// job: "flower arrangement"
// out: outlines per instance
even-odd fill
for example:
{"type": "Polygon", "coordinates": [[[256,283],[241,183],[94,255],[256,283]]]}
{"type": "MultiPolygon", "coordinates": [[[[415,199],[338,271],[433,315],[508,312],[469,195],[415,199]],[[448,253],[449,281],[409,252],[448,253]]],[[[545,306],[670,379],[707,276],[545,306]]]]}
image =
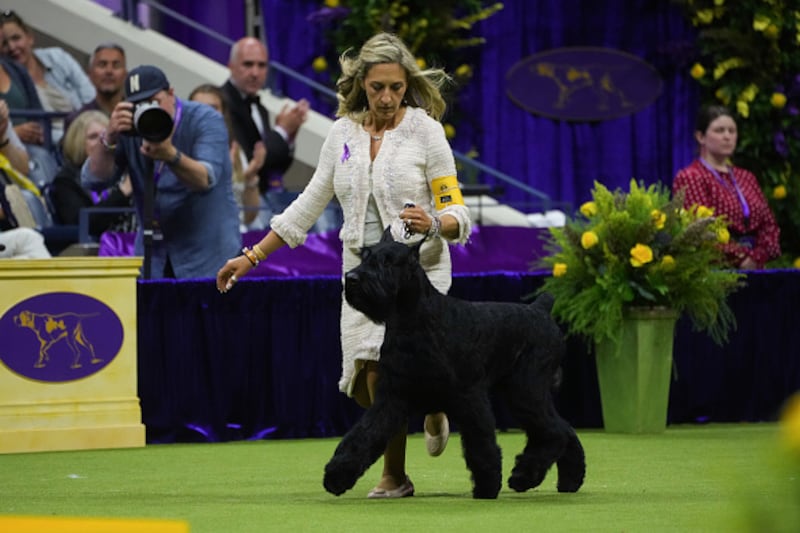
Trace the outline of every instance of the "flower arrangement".
{"type": "Polygon", "coordinates": [[[736,112],[739,138],[735,163],[753,172],[757,177],[781,228],[781,244],[784,255],[776,266],[793,265],[800,269],[800,3],[794,0],[672,0],[680,5],[689,21],[698,29],[694,59],[688,74],[700,85],[702,104],[724,104],[736,112]]]}
{"type": "Polygon", "coordinates": [[[724,258],[719,245],[729,239],[726,221],[704,206],[695,206],[689,210],[683,209],[682,193],[671,198],[670,191],[661,184],[646,186],[631,179],[629,192],[611,191],[596,181],[591,200],[580,207],[580,214],[568,219],[565,226],[551,228],[546,248],[551,253],[542,261],[553,270],[540,290],[551,293],[555,299],[553,315],[567,324],[569,332],[589,336],[593,341],[616,340],[627,309],[633,307],[664,307],[689,315],[696,329],[707,331],[716,342],[723,343],[736,320],[725,299],[742,284],[743,274],[723,268],[724,258]]]}

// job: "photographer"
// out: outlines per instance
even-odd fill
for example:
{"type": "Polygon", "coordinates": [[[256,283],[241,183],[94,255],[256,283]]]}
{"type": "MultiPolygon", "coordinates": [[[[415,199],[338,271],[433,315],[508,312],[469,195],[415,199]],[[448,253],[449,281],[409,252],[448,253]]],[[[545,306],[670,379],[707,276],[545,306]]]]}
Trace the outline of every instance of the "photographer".
{"type": "Polygon", "coordinates": [[[167,277],[184,278],[213,277],[219,267],[219,258],[238,254],[241,244],[236,203],[233,197],[227,131],[223,118],[209,106],[177,98],[164,73],[155,66],[145,65],[133,69],[125,79],[125,100],[116,105],[100,143],[93,147],[82,169],[82,182],[89,187],[117,177],[127,170],[130,174],[139,224],[135,247],[136,255],[144,255],[144,230],[152,227],[151,265],[153,278],[167,277]]]}

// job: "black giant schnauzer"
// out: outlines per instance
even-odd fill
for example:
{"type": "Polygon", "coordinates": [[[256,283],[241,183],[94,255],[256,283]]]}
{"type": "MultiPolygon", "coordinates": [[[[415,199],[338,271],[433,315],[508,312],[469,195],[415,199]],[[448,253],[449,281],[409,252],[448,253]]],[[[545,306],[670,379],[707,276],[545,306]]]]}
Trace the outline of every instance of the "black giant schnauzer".
{"type": "Polygon", "coordinates": [[[543,293],[532,303],[469,302],[441,294],[431,284],[419,263],[419,245],[409,246],[394,241],[387,229],[380,243],[362,250],[362,263],[345,275],[345,295],[348,303],[374,321],[387,324],[379,364],[379,380],[374,403],[343,438],[325,469],[324,487],[337,496],[351,488],[384,451],[388,441],[404,427],[410,415],[444,411],[459,428],[465,461],[472,474],[473,498],[496,498],[502,485],[501,451],[497,443],[490,391],[494,390],[504,397],[511,413],[528,436],[524,450],[519,454],[507,484],[519,493],[539,485],[552,465],[557,463],[559,492],[576,492],[581,486],[586,472],[583,448],[573,428],[556,411],[552,395],[561,377],[560,362],[565,350],[564,336],[551,316],[552,297],[543,293]]]}

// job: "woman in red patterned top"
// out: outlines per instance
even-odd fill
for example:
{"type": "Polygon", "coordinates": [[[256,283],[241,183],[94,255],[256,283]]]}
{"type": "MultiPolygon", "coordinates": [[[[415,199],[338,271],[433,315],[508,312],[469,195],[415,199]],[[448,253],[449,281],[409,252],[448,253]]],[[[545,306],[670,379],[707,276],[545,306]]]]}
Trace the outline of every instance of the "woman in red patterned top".
{"type": "Polygon", "coordinates": [[[695,134],[700,150],[699,157],[678,172],[674,179],[672,188],[674,192],[685,190],[684,206],[688,208],[695,205],[702,205],[713,209],[716,215],[725,215],[732,239],[722,247],[732,267],[745,270],[762,269],[768,260],[780,256],[779,228],[755,176],[747,170],[731,165],[728,160],[734,153],[737,143],[737,126],[732,114],[727,108],[720,106],[710,106],[700,110],[696,123],[695,134]]]}

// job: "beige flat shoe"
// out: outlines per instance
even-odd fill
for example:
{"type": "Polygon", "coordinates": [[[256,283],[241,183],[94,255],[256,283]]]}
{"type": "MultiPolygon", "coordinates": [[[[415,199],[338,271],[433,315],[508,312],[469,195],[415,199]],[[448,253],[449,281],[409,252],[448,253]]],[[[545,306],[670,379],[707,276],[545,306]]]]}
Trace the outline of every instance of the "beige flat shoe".
{"type": "Polygon", "coordinates": [[[400,498],[409,497],[414,495],[414,486],[410,479],[407,476],[405,482],[401,485],[394,489],[389,490],[381,488],[375,487],[368,493],[367,498],[370,499],[395,498],[400,498]]]}
{"type": "Polygon", "coordinates": [[[449,422],[447,416],[443,415],[443,420],[439,434],[435,436],[429,434],[426,428],[427,424],[424,424],[424,434],[427,451],[429,455],[435,457],[441,455],[445,449],[449,438],[449,422]]]}

